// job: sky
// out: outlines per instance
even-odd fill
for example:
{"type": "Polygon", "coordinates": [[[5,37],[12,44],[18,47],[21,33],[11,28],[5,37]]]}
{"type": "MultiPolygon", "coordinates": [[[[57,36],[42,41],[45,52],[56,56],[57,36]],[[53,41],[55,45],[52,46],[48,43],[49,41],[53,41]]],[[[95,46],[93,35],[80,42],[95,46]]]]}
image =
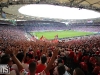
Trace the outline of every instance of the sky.
{"type": "Polygon", "coordinates": [[[68,7],[64,6],[51,5],[47,4],[32,4],[23,6],[21,8],[20,7],[18,11],[23,14],[36,17],[50,18],[53,19],[66,19],[64,20],[69,19],[84,19],[99,18],[100,17],[100,13],[92,10],[83,9],[79,10],[79,8],[68,7]]]}

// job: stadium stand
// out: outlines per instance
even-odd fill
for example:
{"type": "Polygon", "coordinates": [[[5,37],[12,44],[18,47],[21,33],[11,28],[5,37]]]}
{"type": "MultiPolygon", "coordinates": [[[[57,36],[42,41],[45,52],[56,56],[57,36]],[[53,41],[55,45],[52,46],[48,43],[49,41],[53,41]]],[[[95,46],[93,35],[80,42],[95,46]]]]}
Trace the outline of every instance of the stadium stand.
{"type": "MultiPolygon", "coordinates": [[[[96,19],[96,24],[93,20],[94,23],[74,23],[70,24],[70,23],[67,25],[63,23],[48,21],[39,21],[38,19],[34,21],[19,21],[15,24],[11,23],[10,21],[6,21],[0,20],[0,65],[4,64],[8,64],[8,65],[10,69],[10,74],[0,74],[1,75],[100,75],[100,34],[88,36],[78,37],[71,39],[73,38],[63,39],[65,40],[60,40],[55,43],[51,41],[43,41],[39,40],[33,41],[27,39],[32,36],[28,33],[31,31],[47,31],[66,30],[76,30],[89,32],[93,32],[100,33],[100,19],[96,19]]],[[[33,4],[31,3],[38,4],[50,4],[62,6],[62,5],[65,6],[79,8],[79,10],[84,9],[94,10],[100,12],[100,1],[98,0],[0,0],[0,7],[1,17],[5,19],[8,17],[11,19],[14,18],[24,20],[22,19],[29,20],[29,19],[26,15],[22,16],[12,13],[14,12],[14,8],[12,9],[11,7],[11,14],[8,13],[10,12],[6,12],[2,14],[3,8],[7,7],[8,10],[9,5],[13,6],[14,7],[13,5],[27,4],[33,4]]],[[[36,17],[32,18],[30,18],[31,19],[35,19],[36,17]]],[[[0,68],[0,73],[1,71],[1,66],[0,68]]],[[[87,16],[87,13],[86,15],[83,16],[87,16]]],[[[50,20],[52,19],[47,19],[50,20]]],[[[57,21],[59,20],[54,20],[57,21]]]]}
{"type": "Polygon", "coordinates": [[[93,23],[94,24],[89,23],[84,23],[86,24],[82,23],[80,23],[76,24],[78,23],[74,24],[76,23],[67,25],[64,23],[57,22],[47,21],[30,21],[24,22],[26,21],[20,21],[22,22],[17,22],[17,25],[19,25],[23,26],[24,24],[24,29],[26,29],[26,31],[48,31],[61,30],[78,30],[82,31],[95,32],[100,32],[100,27],[99,23],[95,23],[97,24],[93,23]]]}
{"type": "Polygon", "coordinates": [[[69,28],[73,30],[88,31],[89,32],[100,32],[100,23],[99,22],[97,23],[74,23],[69,25],[69,28]]]}
{"type": "Polygon", "coordinates": [[[66,24],[58,22],[46,21],[26,21],[28,22],[23,21],[21,22],[17,22],[17,25],[22,25],[26,26],[27,31],[51,31],[54,30],[52,31],[57,30],[66,30],[67,27],[66,24]]]}

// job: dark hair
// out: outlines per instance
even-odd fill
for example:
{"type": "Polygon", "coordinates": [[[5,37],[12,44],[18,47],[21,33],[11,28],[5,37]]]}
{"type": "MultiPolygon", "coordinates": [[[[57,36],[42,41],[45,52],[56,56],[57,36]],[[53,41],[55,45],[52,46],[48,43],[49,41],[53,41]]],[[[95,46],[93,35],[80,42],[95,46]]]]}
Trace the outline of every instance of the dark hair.
{"type": "Polygon", "coordinates": [[[8,63],[10,60],[10,56],[7,54],[6,54],[2,56],[1,59],[1,64],[8,64],[8,63]]]}
{"type": "Polygon", "coordinates": [[[33,54],[28,53],[25,55],[32,59],[33,58],[33,54]]]}
{"type": "Polygon", "coordinates": [[[8,64],[9,60],[10,62],[10,57],[6,57],[1,59],[1,64],[8,64]]]}
{"type": "Polygon", "coordinates": [[[78,68],[73,69],[75,70],[76,74],[77,75],[85,75],[83,71],[79,68],[78,68]]]}
{"type": "Polygon", "coordinates": [[[5,58],[6,57],[11,57],[7,54],[6,54],[2,56],[1,59],[5,58]]]}
{"type": "Polygon", "coordinates": [[[30,72],[34,72],[36,69],[36,63],[35,62],[31,62],[29,65],[29,70],[30,72]]]}
{"type": "Polygon", "coordinates": [[[63,75],[64,74],[66,70],[65,71],[65,67],[62,63],[60,64],[59,64],[57,68],[59,75],[63,75]]]}
{"type": "Polygon", "coordinates": [[[52,52],[50,50],[48,56],[51,57],[52,57],[52,52]]]}
{"type": "Polygon", "coordinates": [[[35,60],[38,60],[38,56],[35,56],[35,60]]]}
{"type": "Polygon", "coordinates": [[[41,59],[41,63],[44,64],[46,63],[47,59],[47,57],[46,56],[42,56],[41,59]]]}
{"type": "Polygon", "coordinates": [[[60,63],[63,63],[63,61],[60,57],[57,61],[58,61],[58,65],[60,63]]]}
{"type": "Polygon", "coordinates": [[[18,53],[16,57],[18,58],[20,62],[22,62],[24,55],[23,53],[18,53]]]}

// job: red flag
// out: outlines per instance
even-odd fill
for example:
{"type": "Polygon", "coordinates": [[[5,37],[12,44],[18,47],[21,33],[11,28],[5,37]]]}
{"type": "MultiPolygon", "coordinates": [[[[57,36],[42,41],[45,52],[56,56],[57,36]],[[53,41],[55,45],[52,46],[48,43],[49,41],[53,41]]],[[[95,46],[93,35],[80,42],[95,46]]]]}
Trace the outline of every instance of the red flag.
{"type": "Polygon", "coordinates": [[[40,40],[45,41],[47,39],[42,35],[40,39],[40,40]]]}
{"type": "Polygon", "coordinates": [[[42,35],[40,39],[41,40],[45,37],[42,35]]]}
{"type": "Polygon", "coordinates": [[[56,35],[54,39],[55,40],[52,40],[53,43],[57,43],[58,41],[58,35],[56,35]]]}
{"type": "Polygon", "coordinates": [[[51,41],[54,43],[57,43],[58,41],[59,40],[55,39],[51,41]]]}
{"type": "Polygon", "coordinates": [[[57,34],[54,39],[58,39],[58,34],[57,34]]]}

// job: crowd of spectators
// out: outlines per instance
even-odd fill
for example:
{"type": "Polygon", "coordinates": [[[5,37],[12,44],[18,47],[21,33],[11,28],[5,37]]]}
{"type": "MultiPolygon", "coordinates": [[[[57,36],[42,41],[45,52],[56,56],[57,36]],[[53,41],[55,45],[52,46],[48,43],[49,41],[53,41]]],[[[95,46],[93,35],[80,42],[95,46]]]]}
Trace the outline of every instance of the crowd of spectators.
{"type": "Polygon", "coordinates": [[[100,75],[100,35],[96,35],[85,37],[78,38],[76,39],[70,40],[64,41],[66,40],[59,41],[55,43],[51,41],[44,41],[36,40],[35,42],[33,41],[28,41],[25,36],[25,28],[18,26],[2,26],[1,24],[0,29],[0,64],[8,64],[8,65],[10,68],[10,74],[5,74],[8,75],[100,75]]]}
{"type": "Polygon", "coordinates": [[[88,32],[96,32],[96,33],[100,32],[100,26],[69,26],[69,29],[74,30],[76,30],[88,32]]]}
{"type": "Polygon", "coordinates": [[[24,33],[25,35],[25,31],[21,29],[20,30],[17,26],[5,25],[0,25],[0,38],[1,38],[6,41],[7,40],[11,40],[9,41],[14,40],[25,40],[26,39],[24,33]]]}
{"type": "Polygon", "coordinates": [[[24,21],[19,22],[21,21],[17,22],[17,25],[19,25],[23,26],[24,24],[24,29],[25,27],[27,31],[48,31],[61,30],[66,30],[67,28],[66,24],[58,22],[46,21],[26,21],[28,22],[24,21]]]}
{"type": "Polygon", "coordinates": [[[100,27],[99,23],[77,23],[79,24],[75,23],[71,24],[70,23],[66,25],[65,23],[56,22],[50,21],[21,21],[17,22],[17,25],[22,25],[19,27],[23,26],[21,27],[27,30],[25,31],[49,31],[62,30],[77,30],[81,31],[94,32],[98,32],[96,33],[100,32],[100,27]]]}
{"type": "Polygon", "coordinates": [[[100,23],[72,23],[74,24],[69,24],[68,27],[69,29],[74,30],[84,31],[89,32],[100,32],[100,23]]]}

